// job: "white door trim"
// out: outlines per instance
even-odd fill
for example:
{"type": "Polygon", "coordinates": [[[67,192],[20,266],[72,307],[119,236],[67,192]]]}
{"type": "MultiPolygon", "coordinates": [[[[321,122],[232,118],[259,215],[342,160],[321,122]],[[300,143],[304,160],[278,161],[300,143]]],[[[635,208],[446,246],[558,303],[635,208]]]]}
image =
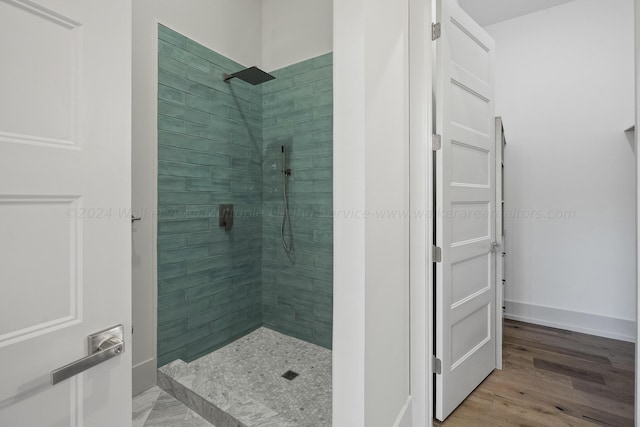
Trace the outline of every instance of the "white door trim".
{"type": "Polygon", "coordinates": [[[413,407],[417,405],[413,404],[412,396],[410,394],[407,398],[398,416],[393,425],[393,427],[412,427],[415,420],[413,418],[413,407]]]}
{"type": "Polygon", "coordinates": [[[636,159],[636,260],[636,347],[635,356],[636,360],[635,389],[635,425],[639,427],[640,413],[640,357],[639,353],[640,331],[640,318],[637,313],[640,309],[640,289],[637,288],[640,281],[640,272],[638,266],[640,263],[640,254],[638,248],[638,231],[640,228],[640,218],[638,214],[640,210],[640,157],[638,154],[638,136],[640,132],[640,27],[640,0],[635,0],[635,69],[635,141],[636,147],[635,151],[636,159]]]}
{"type": "Polygon", "coordinates": [[[496,347],[496,369],[503,370],[503,365],[502,349],[503,345],[503,300],[504,262],[503,253],[505,249],[505,245],[503,233],[503,207],[502,203],[504,198],[503,189],[503,154],[504,132],[502,118],[496,116],[495,123],[495,185],[496,189],[495,210],[496,213],[495,218],[495,240],[498,245],[495,257],[495,312],[496,316],[495,325],[496,347]]]}
{"type": "MultiPolygon", "coordinates": [[[[334,244],[333,269],[334,291],[333,319],[332,410],[333,426],[364,427],[365,407],[365,234],[364,221],[342,217],[333,221],[334,244]]],[[[360,0],[334,1],[334,54],[333,82],[334,86],[334,141],[333,145],[334,171],[334,185],[333,192],[335,212],[363,212],[365,208],[364,190],[365,186],[365,98],[365,42],[365,0],[360,0]]]]}
{"type": "MultiPolygon", "coordinates": [[[[134,22],[140,26],[133,29],[135,43],[139,37],[150,38],[145,44],[150,49],[147,55],[143,55],[134,62],[137,73],[149,73],[146,80],[151,82],[151,91],[143,98],[136,96],[136,90],[143,91],[141,87],[134,88],[133,113],[137,118],[134,122],[134,134],[132,152],[134,160],[131,165],[136,168],[136,158],[144,155],[144,162],[151,162],[151,167],[145,172],[151,174],[150,180],[152,184],[149,188],[146,181],[141,183],[133,182],[136,187],[133,191],[134,197],[132,201],[133,213],[142,218],[142,222],[137,223],[137,227],[150,227],[151,253],[147,255],[151,265],[143,265],[136,268],[150,269],[148,276],[150,283],[132,283],[133,286],[142,286],[150,296],[150,301],[134,301],[132,306],[134,310],[141,305],[151,304],[150,310],[151,314],[150,324],[134,324],[133,344],[131,348],[135,348],[135,336],[152,335],[152,351],[144,360],[133,366],[133,391],[134,395],[146,390],[156,384],[157,362],[157,162],[157,109],[158,87],[158,26],[161,22],[157,19],[134,22]],[[140,192],[151,192],[150,197],[151,203],[136,204],[135,194],[140,192]],[[151,106],[151,111],[142,111],[143,106],[134,104],[138,102],[151,106]],[[145,117],[149,117],[149,122],[145,122],[145,117]],[[141,132],[147,136],[141,137],[141,132]],[[146,158],[150,155],[151,159],[146,158]]],[[[134,243],[137,236],[133,235],[134,243]]],[[[135,169],[132,175],[136,176],[135,169]]]]}
{"type": "Polygon", "coordinates": [[[152,154],[153,161],[152,194],[153,207],[154,211],[151,217],[152,230],[151,234],[152,238],[152,252],[151,256],[152,262],[151,271],[152,282],[153,316],[152,320],[153,334],[153,357],[157,367],[157,362],[158,358],[157,351],[158,347],[157,340],[158,327],[157,326],[157,314],[158,310],[157,306],[158,294],[157,267],[157,244],[158,202],[158,84],[159,76],[158,57],[159,55],[158,50],[159,26],[161,23],[158,19],[154,19],[153,30],[152,34],[153,38],[152,46],[153,60],[153,71],[152,79],[153,85],[151,105],[153,106],[152,110],[152,128],[151,132],[153,141],[152,154]]]}
{"type": "Polygon", "coordinates": [[[411,214],[410,229],[410,319],[411,364],[410,368],[412,424],[415,427],[428,425],[432,418],[431,392],[433,388],[431,371],[432,337],[432,320],[433,294],[429,290],[433,289],[433,276],[431,272],[431,244],[433,233],[433,223],[428,213],[433,211],[433,188],[432,177],[430,173],[433,153],[431,149],[432,121],[431,117],[432,81],[431,31],[432,11],[431,0],[409,0],[409,83],[410,103],[409,107],[410,157],[410,210],[411,214]]]}

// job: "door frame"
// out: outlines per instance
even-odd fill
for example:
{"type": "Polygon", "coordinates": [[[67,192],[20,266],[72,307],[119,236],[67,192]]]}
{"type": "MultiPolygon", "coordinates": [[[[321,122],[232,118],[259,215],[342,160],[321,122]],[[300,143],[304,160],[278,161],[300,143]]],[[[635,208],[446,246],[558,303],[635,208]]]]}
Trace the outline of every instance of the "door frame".
{"type": "Polygon", "coordinates": [[[433,292],[434,286],[432,268],[432,244],[434,232],[432,217],[429,213],[434,213],[433,198],[434,185],[431,166],[433,161],[432,139],[433,131],[432,79],[433,73],[433,49],[434,43],[431,39],[431,25],[434,15],[431,0],[409,0],[409,89],[410,97],[409,101],[410,189],[410,338],[410,377],[413,417],[413,426],[427,426],[433,418],[432,392],[433,388],[432,362],[430,356],[433,352],[433,292]]]}
{"type": "MultiPolygon", "coordinates": [[[[151,300],[143,302],[151,312],[151,319],[147,319],[148,324],[138,325],[133,325],[138,336],[150,334],[152,343],[152,350],[145,360],[132,367],[133,374],[132,387],[134,396],[156,385],[157,369],[157,296],[157,180],[158,154],[157,106],[158,92],[158,26],[162,23],[157,17],[141,23],[135,21],[136,16],[134,11],[134,24],[141,28],[133,28],[133,44],[144,42],[145,46],[149,43],[150,50],[147,55],[141,55],[137,63],[134,57],[134,66],[144,72],[150,72],[151,76],[146,76],[150,82],[151,91],[143,98],[134,93],[133,102],[133,114],[138,116],[136,122],[144,124],[134,124],[134,131],[148,136],[142,137],[134,135],[132,154],[134,160],[142,158],[150,167],[141,171],[139,175],[150,174],[151,187],[147,186],[143,183],[133,184],[137,189],[132,192],[151,192],[147,205],[143,202],[136,207],[136,201],[132,200],[132,212],[142,218],[141,226],[150,227],[151,246],[151,253],[146,255],[151,262],[149,266],[142,266],[151,270],[146,274],[150,281],[138,284],[151,294],[151,300]],[[137,106],[136,101],[141,102],[142,99],[147,99],[152,107],[148,112],[137,106]]],[[[132,308],[136,308],[141,301],[133,301],[132,308]]],[[[135,347],[135,332],[132,336],[132,348],[135,347]]],[[[138,87],[138,91],[145,90],[138,87]]],[[[135,178],[136,171],[132,173],[135,178]]]]}
{"type": "Polygon", "coordinates": [[[640,360],[638,343],[640,342],[640,318],[639,314],[640,304],[640,290],[637,285],[640,281],[640,272],[638,266],[640,263],[639,242],[640,216],[639,218],[640,206],[640,158],[638,151],[640,116],[640,0],[635,0],[634,26],[635,36],[635,53],[634,51],[635,62],[635,134],[636,180],[636,228],[635,232],[636,236],[636,327],[635,364],[636,370],[635,377],[635,425],[640,427],[640,377],[639,373],[640,369],[640,360]]]}
{"type": "Polygon", "coordinates": [[[503,234],[504,228],[504,208],[503,204],[504,196],[504,146],[505,142],[503,125],[501,116],[497,116],[494,120],[495,124],[495,136],[494,140],[495,146],[495,190],[496,194],[495,209],[495,242],[498,244],[495,256],[495,305],[496,309],[495,324],[496,346],[496,369],[503,370],[503,358],[502,354],[503,340],[503,326],[504,314],[503,310],[504,302],[504,269],[505,237],[503,234]]]}

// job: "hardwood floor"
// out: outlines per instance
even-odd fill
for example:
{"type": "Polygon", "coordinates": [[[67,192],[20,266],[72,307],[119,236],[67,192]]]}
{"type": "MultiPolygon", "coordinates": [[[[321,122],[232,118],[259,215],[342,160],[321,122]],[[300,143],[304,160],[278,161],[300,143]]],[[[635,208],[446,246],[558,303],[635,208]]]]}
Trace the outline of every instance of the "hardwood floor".
{"type": "Polygon", "coordinates": [[[504,321],[504,369],[491,374],[444,423],[434,421],[434,426],[453,427],[544,427],[567,426],[606,426],[625,427],[634,425],[634,344],[620,341],[514,321],[504,321]]]}

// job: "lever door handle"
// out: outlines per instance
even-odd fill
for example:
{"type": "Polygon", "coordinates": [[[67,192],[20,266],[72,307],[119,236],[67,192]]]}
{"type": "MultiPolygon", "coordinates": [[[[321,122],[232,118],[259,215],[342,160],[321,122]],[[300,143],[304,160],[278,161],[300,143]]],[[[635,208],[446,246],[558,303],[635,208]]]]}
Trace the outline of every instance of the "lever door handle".
{"type": "Polygon", "coordinates": [[[125,349],[123,329],[123,325],[118,325],[111,328],[93,334],[88,337],[89,349],[89,355],[64,366],[51,372],[51,384],[54,385],[78,374],[103,362],[123,353],[125,349]]]}

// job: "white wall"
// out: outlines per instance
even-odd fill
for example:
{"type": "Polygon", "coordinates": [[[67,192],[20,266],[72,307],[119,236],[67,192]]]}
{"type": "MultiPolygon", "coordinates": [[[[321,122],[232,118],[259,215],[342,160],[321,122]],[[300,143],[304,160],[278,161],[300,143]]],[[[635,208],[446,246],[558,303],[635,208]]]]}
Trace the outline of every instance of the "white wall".
{"type": "Polygon", "coordinates": [[[272,71],[317,56],[333,51],[333,0],[262,0],[262,67],[267,71],[272,71]]]}
{"type": "Polygon", "coordinates": [[[408,1],[388,0],[373,2],[361,0],[342,0],[335,3],[334,99],[334,237],[334,383],[333,387],[334,425],[354,427],[387,427],[407,423],[410,418],[409,341],[409,219],[364,218],[364,212],[406,212],[409,207],[409,122],[408,1]]]}
{"type": "Polygon", "coordinates": [[[623,131],[634,123],[634,65],[633,0],[578,0],[485,28],[496,40],[496,113],[504,118],[507,141],[505,160],[506,178],[506,229],[506,287],[507,313],[516,318],[600,335],[632,340],[635,336],[635,165],[633,152],[623,131]],[[544,215],[550,210],[573,211],[576,216],[562,219],[514,218],[516,212],[539,212],[544,215]]]}
{"type": "MultiPolygon", "coordinates": [[[[635,425],[637,426],[640,419],[640,355],[638,349],[640,341],[640,323],[638,313],[640,305],[640,292],[638,291],[639,275],[640,271],[637,266],[640,262],[640,251],[638,251],[638,232],[640,229],[640,218],[638,214],[640,210],[640,156],[638,156],[637,149],[640,132],[635,132],[633,136],[636,149],[635,163],[636,180],[636,213],[636,260],[636,279],[635,284],[636,296],[635,300],[636,304],[636,325],[635,372],[635,425]]],[[[640,26],[640,0],[635,0],[635,124],[636,130],[640,125],[640,26]]]]}
{"type": "Polygon", "coordinates": [[[133,176],[132,205],[134,210],[144,218],[133,227],[133,321],[134,327],[133,358],[134,394],[144,390],[155,384],[156,354],[155,333],[156,300],[155,271],[155,236],[156,222],[153,213],[156,208],[156,110],[157,88],[157,21],[216,51],[241,63],[249,65],[261,63],[261,0],[236,1],[232,0],[190,0],[186,2],[171,0],[135,0],[133,4],[133,131],[132,154],[133,176]]]}
{"type": "MultiPolygon", "coordinates": [[[[365,207],[371,212],[409,212],[409,114],[408,1],[384,0],[368,5],[366,12],[365,77],[366,102],[365,191],[365,207]]],[[[366,219],[365,228],[366,255],[365,260],[366,289],[365,294],[365,426],[370,427],[384,427],[393,425],[409,395],[409,219],[405,218],[382,217],[366,219]]]]}
{"type": "MultiPolygon", "coordinates": [[[[333,424],[337,427],[364,427],[365,401],[365,225],[361,219],[343,217],[334,219],[334,263],[333,348],[332,392],[333,424]]],[[[365,149],[365,87],[363,78],[365,71],[365,21],[364,16],[365,0],[341,0],[334,4],[334,144],[333,149],[334,211],[355,212],[365,210],[365,165],[363,153],[365,149]]]]}

